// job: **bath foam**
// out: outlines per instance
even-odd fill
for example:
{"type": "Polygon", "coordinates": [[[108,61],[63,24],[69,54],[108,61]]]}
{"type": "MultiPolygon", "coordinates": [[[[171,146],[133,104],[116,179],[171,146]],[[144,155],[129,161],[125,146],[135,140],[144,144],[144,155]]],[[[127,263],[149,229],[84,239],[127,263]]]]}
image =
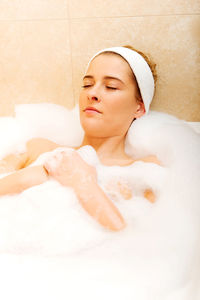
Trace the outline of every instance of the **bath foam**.
{"type": "Polygon", "coordinates": [[[83,137],[83,131],[80,124],[78,106],[71,110],[66,109],[59,105],[47,103],[42,103],[38,104],[20,104],[15,106],[15,117],[0,117],[0,137],[1,141],[0,158],[4,157],[7,154],[14,152],[24,152],[26,141],[36,137],[45,138],[50,139],[56,143],[73,147],[79,146],[83,137]]]}
{"type": "MultiPolygon", "coordinates": [[[[80,286],[85,287],[84,296],[88,299],[110,299],[112,294],[116,300],[126,299],[151,300],[159,299],[168,300],[197,300],[199,291],[200,265],[199,255],[200,251],[200,204],[199,200],[200,138],[186,123],[168,115],[156,112],[150,112],[150,114],[134,122],[128,134],[126,144],[126,152],[137,158],[154,153],[160,159],[162,166],[138,162],[130,168],[97,166],[98,178],[103,188],[107,189],[107,181],[111,187],[114,173],[116,180],[120,179],[131,185],[133,190],[133,198],[129,200],[122,200],[112,188],[108,192],[124,216],[127,222],[127,227],[124,231],[117,233],[112,233],[103,228],[84,212],[71,189],[64,187],[52,180],[36,187],[30,188],[19,195],[2,197],[0,203],[0,249],[3,258],[5,253],[20,254],[24,263],[22,269],[26,272],[27,262],[30,269],[34,270],[35,264],[27,256],[34,259],[42,269],[42,273],[51,283],[54,278],[57,286],[62,291],[60,299],[66,299],[70,294],[64,283],[59,283],[57,277],[67,276],[71,287],[77,286],[77,279],[80,286]],[[143,189],[149,185],[156,192],[157,202],[153,204],[146,201],[142,194],[143,189]],[[55,278],[46,271],[47,257],[52,263],[47,267],[54,265],[55,278]],[[103,292],[98,295],[97,290],[107,290],[109,297],[105,298],[103,292]]],[[[20,142],[25,142],[30,128],[30,136],[37,136],[40,127],[43,131],[40,136],[57,141],[58,135],[60,144],[67,145],[68,131],[74,126],[74,135],[78,135],[77,144],[81,142],[81,132],[78,120],[66,125],[60,116],[69,114],[62,107],[58,113],[55,105],[55,117],[53,117],[53,104],[50,118],[46,117],[45,125],[41,114],[41,118],[28,118],[28,105],[20,108],[22,112],[16,114],[14,121],[21,127],[20,134],[20,142]],[[53,124],[59,124],[58,128],[57,133],[53,124]],[[66,133],[61,135],[62,126],[66,133]],[[23,124],[27,124],[25,131],[23,124]]],[[[87,152],[83,159],[89,158],[91,164],[96,164],[96,160],[91,158],[87,152]]],[[[42,110],[48,114],[48,105],[42,103],[42,110]]],[[[74,288],[74,299],[79,299],[80,295],[74,288]]],[[[19,147],[13,136],[13,146],[19,147]]],[[[13,150],[7,144],[5,152],[13,150]]],[[[36,105],[35,111],[40,111],[40,105],[36,105]]],[[[33,277],[36,281],[36,275],[33,270],[33,277]]],[[[18,268],[17,259],[14,264],[18,268]]]]}

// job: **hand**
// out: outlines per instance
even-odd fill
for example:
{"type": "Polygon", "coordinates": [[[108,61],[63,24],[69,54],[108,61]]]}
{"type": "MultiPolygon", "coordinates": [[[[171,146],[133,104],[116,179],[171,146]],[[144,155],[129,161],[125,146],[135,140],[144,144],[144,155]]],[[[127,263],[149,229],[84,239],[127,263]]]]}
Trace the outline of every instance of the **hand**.
{"type": "Polygon", "coordinates": [[[52,157],[45,162],[44,167],[47,171],[49,175],[53,177],[63,185],[68,186],[74,188],[78,185],[82,185],[86,184],[95,183],[97,182],[97,177],[95,168],[87,164],[80,156],[75,150],[67,148],[68,149],[60,149],[56,150],[52,157]]]}
{"type": "Polygon", "coordinates": [[[51,176],[57,180],[63,185],[72,187],[74,190],[83,208],[98,222],[105,227],[115,231],[123,229],[125,227],[125,223],[120,213],[113,203],[107,197],[103,191],[97,184],[97,176],[95,168],[89,165],[81,158],[77,152],[71,149],[67,149],[65,150],[59,149],[59,152],[56,150],[52,157],[44,164],[44,167],[51,176]]]}

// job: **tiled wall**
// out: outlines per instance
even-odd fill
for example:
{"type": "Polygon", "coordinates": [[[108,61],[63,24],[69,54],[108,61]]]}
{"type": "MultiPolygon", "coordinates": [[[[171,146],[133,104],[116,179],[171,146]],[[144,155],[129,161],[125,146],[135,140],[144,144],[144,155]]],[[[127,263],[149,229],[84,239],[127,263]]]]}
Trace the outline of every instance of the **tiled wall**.
{"type": "Polygon", "coordinates": [[[28,103],[49,102],[71,107],[77,102],[83,73],[88,60],[96,51],[108,46],[129,44],[149,54],[157,64],[158,78],[157,91],[152,105],[153,109],[173,114],[183,119],[191,121],[200,121],[200,53],[199,49],[200,43],[200,0],[113,0],[107,1],[95,0],[0,0],[0,115],[12,115],[14,104],[19,103],[28,103]]]}

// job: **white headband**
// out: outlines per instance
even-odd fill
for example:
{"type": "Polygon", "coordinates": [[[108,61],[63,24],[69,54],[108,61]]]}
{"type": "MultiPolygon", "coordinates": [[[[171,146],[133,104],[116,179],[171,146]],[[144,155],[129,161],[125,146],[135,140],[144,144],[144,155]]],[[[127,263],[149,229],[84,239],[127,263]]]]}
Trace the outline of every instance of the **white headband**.
{"type": "Polygon", "coordinates": [[[110,48],[107,48],[100,51],[95,54],[90,60],[87,67],[88,69],[89,65],[94,58],[101,53],[106,52],[104,51],[114,52],[119,54],[127,61],[131,68],[137,80],[137,81],[141,94],[144,104],[146,113],[148,112],[150,104],[153,98],[154,94],[154,80],[153,75],[149,66],[145,60],[140,54],[135,51],[125,47],[114,47],[110,48]]]}

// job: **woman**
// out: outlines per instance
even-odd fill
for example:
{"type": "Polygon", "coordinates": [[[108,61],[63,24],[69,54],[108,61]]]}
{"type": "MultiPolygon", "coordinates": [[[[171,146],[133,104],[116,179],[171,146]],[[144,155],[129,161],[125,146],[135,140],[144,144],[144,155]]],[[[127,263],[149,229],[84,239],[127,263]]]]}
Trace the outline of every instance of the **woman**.
{"type": "MultiPolygon", "coordinates": [[[[125,166],[133,164],[136,160],[128,156],[125,152],[124,148],[125,139],[128,129],[134,120],[144,115],[148,110],[154,94],[155,81],[156,77],[153,66],[143,54],[128,46],[126,47],[116,47],[105,49],[97,53],[90,61],[85,75],[79,101],[81,123],[85,133],[83,141],[80,148],[86,145],[92,146],[95,150],[101,163],[109,166],[114,165],[125,166]]],[[[73,188],[81,204],[87,212],[97,220],[102,225],[112,230],[120,230],[125,227],[125,221],[116,207],[103,191],[98,184],[96,172],[95,168],[84,161],[76,151],[67,149],[67,150],[62,149],[56,153],[42,165],[36,166],[30,166],[42,153],[52,151],[60,146],[50,141],[43,139],[32,139],[27,144],[27,152],[17,155],[10,155],[1,161],[1,169],[5,172],[17,171],[0,180],[0,195],[18,193],[32,186],[40,184],[48,180],[48,176],[52,176],[62,184],[73,188]]],[[[145,190],[144,195],[149,201],[154,202],[155,198],[152,190],[145,190]]],[[[150,156],[139,160],[160,164],[155,156],[150,156]]],[[[127,194],[127,186],[121,186],[120,191],[123,195],[127,194]]]]}

